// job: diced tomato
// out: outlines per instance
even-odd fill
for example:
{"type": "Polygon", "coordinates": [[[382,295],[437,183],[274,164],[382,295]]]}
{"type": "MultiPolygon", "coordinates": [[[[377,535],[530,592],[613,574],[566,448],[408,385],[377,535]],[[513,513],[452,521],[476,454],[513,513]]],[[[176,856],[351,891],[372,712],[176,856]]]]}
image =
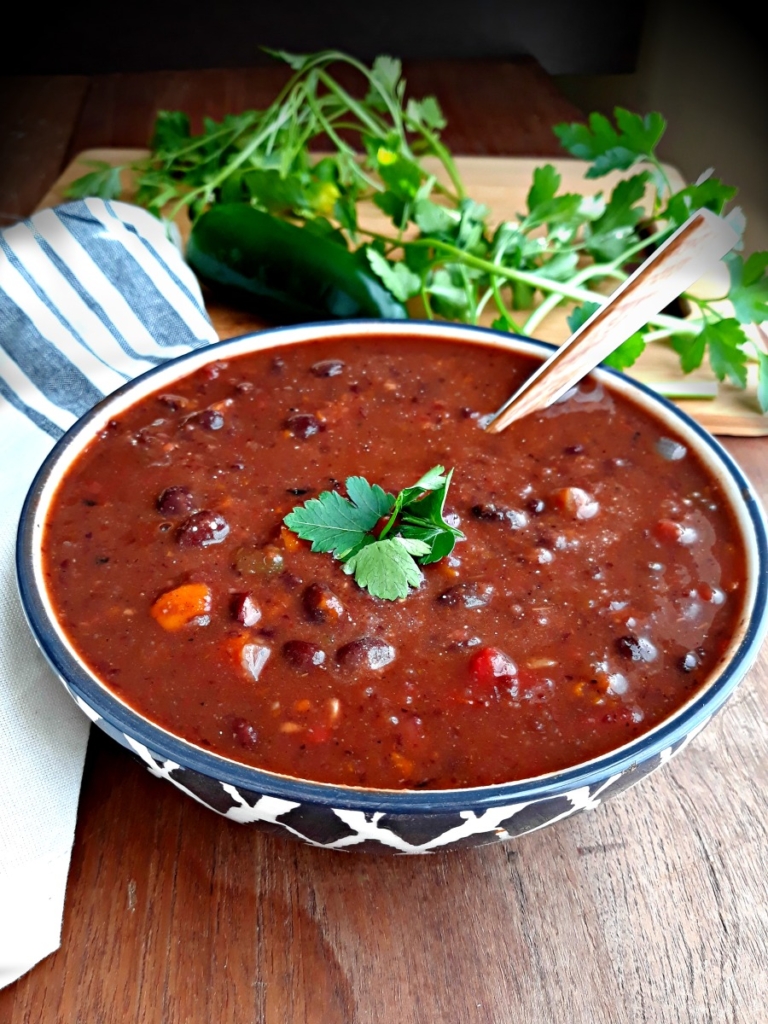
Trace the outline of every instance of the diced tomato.
{"type": "Polygon", "coordinates": [[[306,731],[305,736],[306,742],[314,744],[319,744],[326,743],[330,739],[331,733],[330,727],[321,723],[319,723],[309,727],[306,731]]]}
{"type": "Polygon", "coordinates": [[[693,543],[696,539],[697,535],[695,530],[680,523],[667,519],[662,519],[655,524],[653,528],[653,534],[655,539],[663,543],[674,543],[686,545],[693,543]]]}
{"type": "Polygon", "coordinates": [[[473,694],[480,696],[489,696],[498,689],[508,687],[517,675],[517,667],[509,656],[496,648],[490,647],[483,647],[471,657],[469,664],[469,670],[473,694]]]}

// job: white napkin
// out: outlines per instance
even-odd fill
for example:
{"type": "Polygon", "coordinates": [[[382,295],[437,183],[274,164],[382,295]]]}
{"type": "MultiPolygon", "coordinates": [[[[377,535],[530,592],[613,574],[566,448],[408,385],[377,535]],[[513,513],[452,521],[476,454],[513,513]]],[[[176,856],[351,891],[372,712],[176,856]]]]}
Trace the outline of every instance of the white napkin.
{"type": "Polygon", "coordinates": [[[58,437],[97,401],[129,379],[172,356],[218,340],[206,313],[197,281],[158,220],[139,207],[90,198],[49,209],[0,232],[0,988],[16,979],[59,946],[64,900],[89,723],[55,677],[35,645],[19,604],[14,565],[15,535],[23,499],[40,464],[58,437]]]}

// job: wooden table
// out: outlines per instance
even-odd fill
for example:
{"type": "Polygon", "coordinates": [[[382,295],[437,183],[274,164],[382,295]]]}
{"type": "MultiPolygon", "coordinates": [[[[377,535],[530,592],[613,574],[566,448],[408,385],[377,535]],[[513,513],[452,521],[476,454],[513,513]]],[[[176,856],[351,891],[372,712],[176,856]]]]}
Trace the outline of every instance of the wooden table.
{"type": "MultiPolygon", "coordinates": [[[[0,994],[0,1021],[9,1024],[158,1024],[251,1022],[324,1024],[482,1022],[556,1024],[764,1024],[768,1003],[768,727],[768,650],[764,653],[727,707],[676,761],[606,806],[508,844],[420,858],[387,858],[331,853],[270,837],[218,817],[147,773],[97,729],[91,733],[60,950],[0,994]]],[[[280,71],[253,70],[6,80],[0,84],[0,209],[6,222],[29,213],[72,156],[90,146],[144,146],[156,108],[185,108],[196,117],[264,104],[274,94],[280,71]]],[[[414,94],[437,93],[450,121],[445,141],[458,153],[557,155],[552,124],[581,116],[535,64],[437,64],[407,68],[414,94]]],[[[725,443],[768,503],[768,464],[762,438],[725,438],[725,443]]]]}

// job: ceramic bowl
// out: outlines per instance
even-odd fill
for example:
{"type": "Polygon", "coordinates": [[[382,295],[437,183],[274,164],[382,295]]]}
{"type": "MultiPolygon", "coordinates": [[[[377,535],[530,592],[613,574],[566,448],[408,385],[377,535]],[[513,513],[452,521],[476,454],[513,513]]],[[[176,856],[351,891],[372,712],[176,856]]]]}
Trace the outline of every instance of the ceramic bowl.
{"type": "Polygon", "coordinates": [[[44,523],[58,484],[85,447],[114,416],[157,389],[172,390],[173,382],[215,359],[225,359],[269,347],[351,335],[426,335],[509,347],[546,358],[549,346],[476,328],[415,322],[358,321],[282,328],[226,341],[168,362],[125,385],[89,412],[58,442],[36,476],[23,508],[18,536],[17,569],[22,602],[33,633],[46,658],[82,711],[112,738],[135,754],[155,774],[212,810],[232,820],[328,849],[397,853],[422,853],[480,845],[517,837],[595,807],[638,782],[680,751],[726,702],[755,659],[768,625],[768,547],[764,516],[748,482],[719,442],[681,411],[645,387],[611,370],[596,371],[611,388],[628,396],[682,436],[721,483],[731,505],[748,555],[745,612],[724,661],[705,687],[671,717],[626,746],[567,770],[527,780],[479,788],[431,791],[381,791],[316,783],[263,771],[214,755],[153,724],[113,695],[79,658],[57,621],[46,588],[42,567],[41,540],[44,523]]]}

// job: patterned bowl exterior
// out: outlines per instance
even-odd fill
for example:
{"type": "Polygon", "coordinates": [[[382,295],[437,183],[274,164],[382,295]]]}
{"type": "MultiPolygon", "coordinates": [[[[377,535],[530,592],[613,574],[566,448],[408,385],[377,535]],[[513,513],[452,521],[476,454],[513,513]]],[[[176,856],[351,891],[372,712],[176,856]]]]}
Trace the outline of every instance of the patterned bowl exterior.
{"type": "Polygon", "coordinates": [[[58,482],[86,444],[108,420],[135,401],[208,362],[272,346],[352,334],[426,335],[512,347],[547,356],[551,347],[523,339],[512,339],[478,328],[379,320],[283,328],[228,341],[171,361],[125,385],[80,420],[56,445],[34,480],[21,515],[17,547],[17,572],[23,608],[40,648],[78,706],[103,731],[134,754],[154,776],[164,779],[203,805],[232,820],[326,849],[363,851],[380,854],[415,854],[477,846],[517,837],[593,808],[643,779],[684,747],[726,702],[755,659],[768,629],[768,535],[764,515],[746,480],[728,454],[710,434],[675,407],[639,383],[605,369],[612,387],[629,395],[675,427],[718,476],[731,500],[748,551],[747,610],[726,660],[709,684],[676,714],[630,744],[590,762],[544,777],[476,789],[425,791],[380,791],[322,784],[269,773],[211,754],[154,725],[109,692],[80,660],[56,621],[43,581],[40,542],[45,516],[58,482]]]}

